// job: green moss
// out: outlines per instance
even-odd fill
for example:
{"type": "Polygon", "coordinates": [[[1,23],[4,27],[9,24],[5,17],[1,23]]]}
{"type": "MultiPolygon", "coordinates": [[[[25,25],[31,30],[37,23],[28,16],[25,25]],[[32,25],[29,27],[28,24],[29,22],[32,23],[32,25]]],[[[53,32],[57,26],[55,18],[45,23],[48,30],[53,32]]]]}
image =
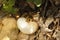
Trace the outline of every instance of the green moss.
{"type": "Polygon", "coordinates": [[[3,2],[3,9],[2,7],[3,10],[8,12],[15,13],[16,12],[15,8],[13,8],[14,3],[15,5],[15,0],[7,0],[9,1],[5,0],[3,2]]]}

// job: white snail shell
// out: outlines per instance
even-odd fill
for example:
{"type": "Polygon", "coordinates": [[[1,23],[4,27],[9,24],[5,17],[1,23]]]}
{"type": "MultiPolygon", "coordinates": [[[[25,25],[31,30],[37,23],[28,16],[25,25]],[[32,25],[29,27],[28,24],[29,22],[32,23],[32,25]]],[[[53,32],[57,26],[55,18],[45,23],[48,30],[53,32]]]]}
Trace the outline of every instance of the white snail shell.
{"type": "Polygon", "coordinates": [[[17,25],[21,32],[27,34],[32,34],[37,31],[38,27],[38,24],[35,22],[31,22],[33,21],[28,22],[27,23],[26,18],[22,17],[17,20],[17,25]]]}

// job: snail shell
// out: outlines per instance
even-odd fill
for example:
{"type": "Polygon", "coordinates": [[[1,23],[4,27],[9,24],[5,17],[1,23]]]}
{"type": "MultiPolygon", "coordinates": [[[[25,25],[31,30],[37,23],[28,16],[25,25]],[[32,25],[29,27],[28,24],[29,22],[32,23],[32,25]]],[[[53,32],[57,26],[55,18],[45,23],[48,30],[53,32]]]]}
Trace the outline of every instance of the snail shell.
{"type": "Polygon", "coordinates": [[[23,17],[19,18],[17,21],[17,25],[21,32],[27,34],[32,34],[37,31],[38,27],[38,24],[36,22],[32,21],[28,22],[26,21],[27,19],[23,17]]]}

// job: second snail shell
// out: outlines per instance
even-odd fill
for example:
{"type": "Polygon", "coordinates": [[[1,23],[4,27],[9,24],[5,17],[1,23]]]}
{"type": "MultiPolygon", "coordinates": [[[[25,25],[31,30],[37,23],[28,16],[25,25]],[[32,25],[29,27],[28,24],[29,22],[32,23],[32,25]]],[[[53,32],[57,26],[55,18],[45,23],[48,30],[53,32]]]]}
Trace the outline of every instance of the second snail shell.
{"type": "Polygon", "coordinates": [[[32,34],[37,31],[38,27],[38,24],[36,22],[32,21],[28,22],[26,21],[27,19],[23,17],[19,18],[17,21],[17,25],[21,32],[27,34],[32,34]]]}

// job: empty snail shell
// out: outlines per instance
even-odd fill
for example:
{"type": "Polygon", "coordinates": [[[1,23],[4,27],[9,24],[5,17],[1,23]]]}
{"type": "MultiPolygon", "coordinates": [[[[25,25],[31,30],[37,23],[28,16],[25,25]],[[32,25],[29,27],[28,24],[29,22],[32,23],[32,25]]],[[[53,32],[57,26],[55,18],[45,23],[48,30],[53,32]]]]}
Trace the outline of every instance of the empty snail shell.
{"type": "Polygon", "coordinates": [[[38,27],[38,24],[36,22],[32,21],[27,22],[26,20],[28,20],[26,18],[22,17],[17,20],[17,25],[21,32],[27,34],[32,34],[37,31],[38,27]]]}

